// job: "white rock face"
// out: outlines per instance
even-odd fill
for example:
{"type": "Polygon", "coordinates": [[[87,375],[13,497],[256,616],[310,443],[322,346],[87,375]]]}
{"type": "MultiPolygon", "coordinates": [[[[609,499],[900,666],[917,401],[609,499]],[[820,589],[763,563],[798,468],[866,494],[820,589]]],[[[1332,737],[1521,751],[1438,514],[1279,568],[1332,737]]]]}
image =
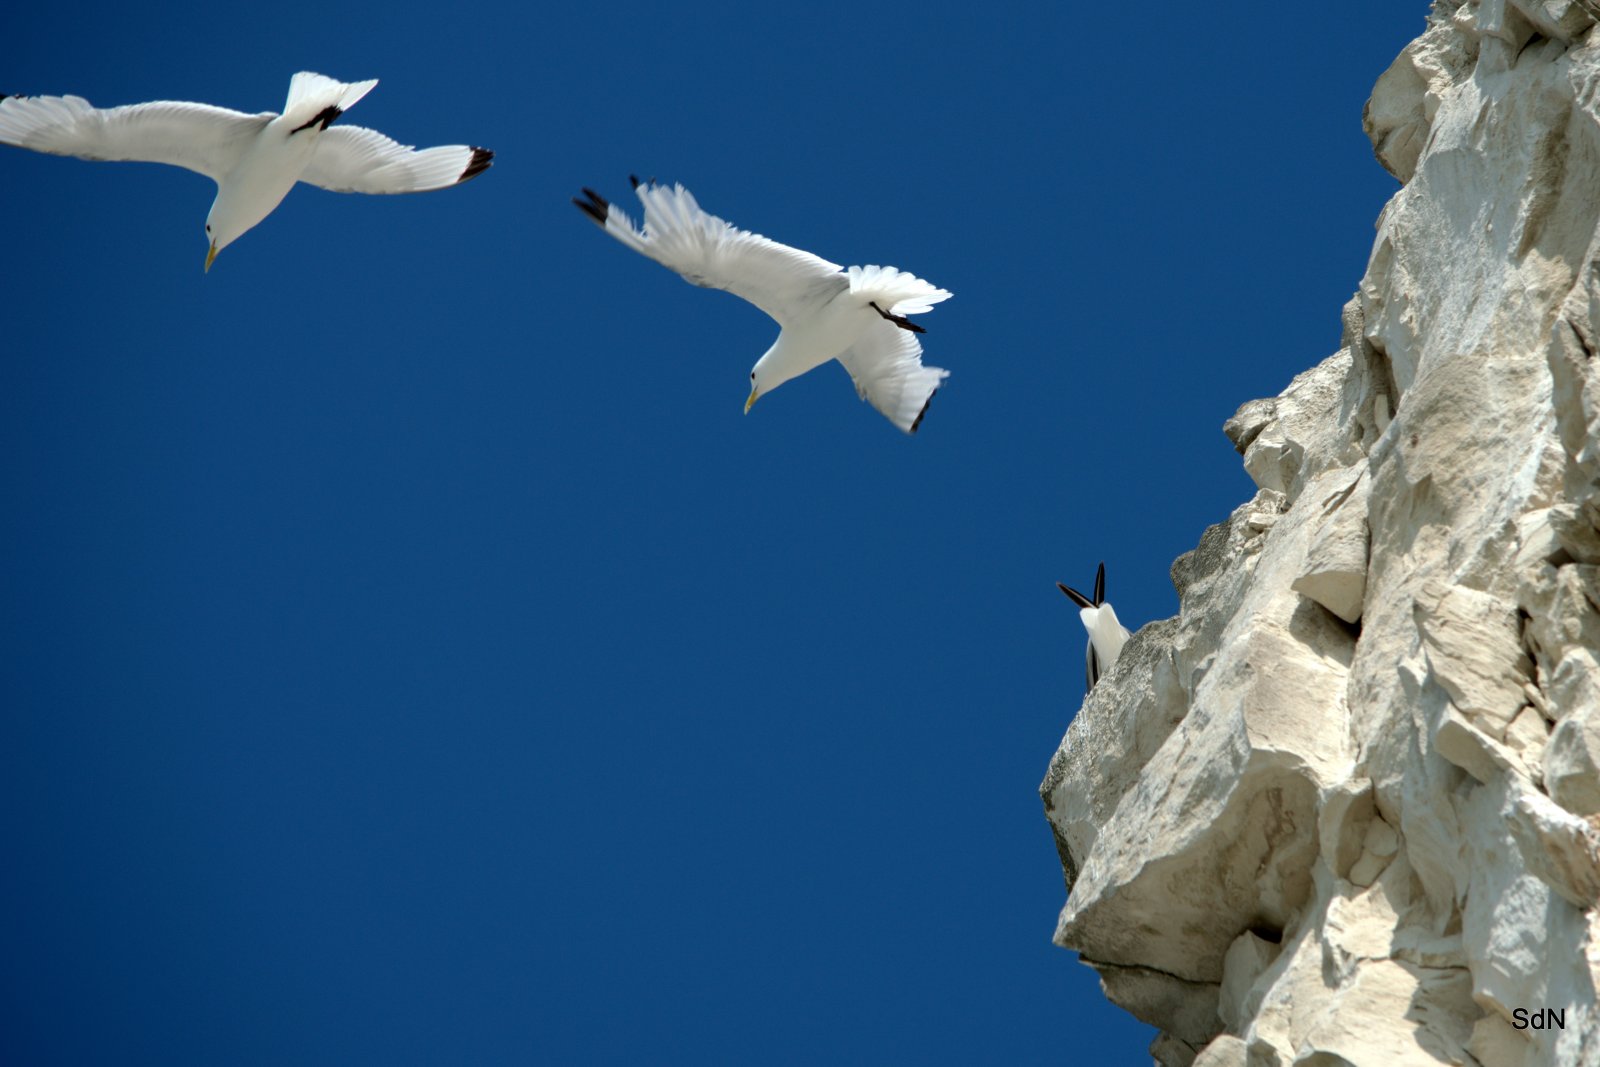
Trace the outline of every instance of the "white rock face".
{"type": "Polygon", "coordinates": [[[1600,250],[1600,3],[1595,0],[1437,0],[1428,28],[1378,80],[1365,119],[1380,162],[1405,184],[1383,211],[1368,270],[1344,315],[1343,347],[1273,399],[1248,402],[1225,427],[1260,490],[1172,567],[1181,614],[1138,631],[1074,719],[1041,789],[1070,889],[1055,938],[1100,971],[1107,996],[1164,1032],[1150,1051],[1164,1065],[1600,1064],[1600,250]],[[1518,1026],[1539,1008],[1564,1012],[1562,1028],[1518,1026]]]}

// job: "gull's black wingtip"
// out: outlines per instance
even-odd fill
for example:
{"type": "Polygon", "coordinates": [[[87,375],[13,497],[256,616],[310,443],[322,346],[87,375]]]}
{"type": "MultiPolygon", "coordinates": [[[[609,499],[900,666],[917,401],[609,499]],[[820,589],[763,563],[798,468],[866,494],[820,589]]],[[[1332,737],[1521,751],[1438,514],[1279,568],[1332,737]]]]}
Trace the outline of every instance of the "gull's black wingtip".
{"type": "Polygon", "coordinates": [[[606,223],[610,203],[593,190],[584,186],[581,191],[587,199],[572,198],[572,202],[598,224],[603,227],[606,223]]]}
{"type": "Polygon", "coordinates": [[[907,432],[912,435],[916,434],[923,420],[927,413],[932,400],[939,390],[936,387],[930,394],[907,432]]]}
{"type": "Polygon", "coordinates": [[[481,174],[491,166],[494,158],[494,152],[478,146],[472,146],[472,155],[468,164],[457,180],[457,184],[467,181],[481,174]]]}
{"type": "Polygon", "coordinates": [[[1098,567],[1096,579],[1094,587],[1094,604],[1097,606],[1103,604],[1105,600],[1105,566],[1103,560],[1098,567]]]}
{"type": "Polygon", "coordinates": [[[629,177],[630,182],[633,189],[637,190],[642,183],[640,179],[635,174],[630,174],[629,177]]]}
{"type": "Polygon", "coordinates": [[[1095,606],[1089,599],[1075,589],[1060,582],[1055,583],[1059,590],[1081,608],[1087,608],[1095,606]]]}

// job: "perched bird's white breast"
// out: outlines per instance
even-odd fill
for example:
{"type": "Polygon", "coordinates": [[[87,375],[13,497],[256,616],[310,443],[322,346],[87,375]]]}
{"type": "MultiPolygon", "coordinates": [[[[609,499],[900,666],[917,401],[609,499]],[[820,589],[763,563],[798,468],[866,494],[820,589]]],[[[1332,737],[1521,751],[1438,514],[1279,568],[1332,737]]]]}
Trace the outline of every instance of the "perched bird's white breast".
{"type": "Polygon", "coordinates": [[[1080,609],[1080,616],[1102,671],[1107,670],[1115,663],[1129,635],[1128,631],[1120,623],[1112,606],[1107,602],[1098,606],[1080,609]]]}

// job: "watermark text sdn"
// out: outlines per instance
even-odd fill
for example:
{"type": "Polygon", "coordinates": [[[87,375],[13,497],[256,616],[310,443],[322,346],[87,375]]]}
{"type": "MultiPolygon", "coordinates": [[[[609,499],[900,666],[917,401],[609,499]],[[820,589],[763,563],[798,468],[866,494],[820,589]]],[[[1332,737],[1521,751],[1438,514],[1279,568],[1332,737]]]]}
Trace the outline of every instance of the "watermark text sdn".
{"type": "Polygon", "coordinates": [[[1516,1008],[1512,1014],[1514,1027],[1519,1030],[1532,1029],[1536,1030],[1555,1029],[1565,1029],[1565,1009],[1542,1008],[1531,1012],[1523,1008],[1516,1008]]]}

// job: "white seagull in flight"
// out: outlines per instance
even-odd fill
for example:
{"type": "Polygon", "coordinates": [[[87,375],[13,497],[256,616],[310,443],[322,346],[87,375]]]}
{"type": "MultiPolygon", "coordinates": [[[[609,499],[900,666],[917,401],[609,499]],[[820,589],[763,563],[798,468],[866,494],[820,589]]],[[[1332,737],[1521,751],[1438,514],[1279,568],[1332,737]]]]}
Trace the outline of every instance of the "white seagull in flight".
{"type": "Polygon", "coordinates": [[[0,96],[0,142],[47,153],[95,160],[144,161],[176,165],[212,178],[219,187],[205,226],[209,249],[205,263],[207,271],[218,252],[270,215],[298,180],[333,191],[385,194],[433,190],[468,180],[489,167],[494,153],[482,148],[458,145],[416,150],[363,127],[329,125],[377,84],[375,79],[347,85],[313,72],[294,74],[283,113],[248,114],[207,104],[161,101],[98,110],[78,96],[0,96]]]}
{"type": "Polygon", "coordinates": [[[737,227],[703,211],[682,185],[668,186],[633,179],[634,188],[644,207],[643,229],[592,189],[583,188],[584,198],[573,202],[619,242],[681,274],[691,284],[728,291],[759,307],[781,325],[780,337],[754,365],[745,410],[781,384],[835,358],[850,374],[860,395],[905,433],[915,433],[947,370],[923,365],[917,334],[925,331],[907,318],[953,295],[911,274],[886,266],[844,267],[737,227]]]}
{"type": "Polygon", "coordinates": [[[1102,675],[1111,669],[1130,634],[1120,623],[1112,606],[1105,601],[1105,569],[1102,561],[1098,568],[1093,597],[1086,597],[1075,589],[1062,583],[1057,583],[1058,588],[1080,608],[1080,617],[1089,635],[1086,656],[1087,691],[1092,689],[1102,675]]]}

